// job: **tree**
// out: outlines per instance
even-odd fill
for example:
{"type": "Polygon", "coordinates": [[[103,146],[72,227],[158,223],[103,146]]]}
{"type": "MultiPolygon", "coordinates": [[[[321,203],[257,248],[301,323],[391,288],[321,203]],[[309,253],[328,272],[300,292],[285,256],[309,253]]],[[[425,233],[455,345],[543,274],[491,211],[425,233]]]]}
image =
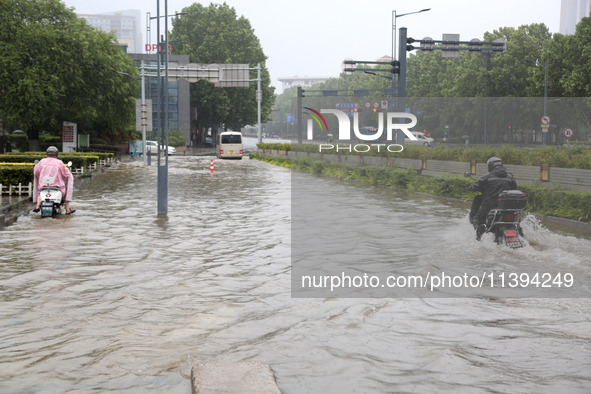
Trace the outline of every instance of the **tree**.
{"type": "MultiPolygon", "coordinates": [[[[238,17],[235,10],[226,4],[211,4],[208,8],[196,3],[183,9],[184,15],[173,20],[173,28],[168,41],[175,41],[172,45],[173,53],[188,54],[192,63],[216,64],[249,64],[252,68],[261,62],[261,86],[262,92],[261,119],[264,123],[271,112],[274,101],[274,87],[270,86],[270,76],[265,64],[266,57],[248,20],[244,16],[238,17]]],[[[209,128],[217,128],[220,123],[237,130],[246,125],[257,123],[256,83],[252,82],[248,88],[218,88],[206,81],[200,81],[191,85],[191,105],[197,112],[197,120],[194,128],[199,132],[209,128]]],[[[251,71],[251,79],[255,79],[256,71],[251,71]]],[[[198,138],[204,138],[202,133],[198,138]]]]}
{"type": "MultiPolygon", "coordinates": [[[[569,66],[569,73],[563,75],[560,81],[565,95],[575,97],[591,97],[591,17],[585,17],[577,24],[575,34],[566,38],[565,49],[563,54],[565,63],[569,66]]],[[[559,40],[565,41],[565,37],[557,35],[559,40]]],[[[554,49],[560,49],[555,46],[554,49]]]]}
{"type": "MultiPolygon", "coordinates": [[[[591,85],[591,17],[585,17],[577,24],[575,34],[571,36],[566,36],[559,34],[555,34],[554,39],[546,46],[544,59],[549,65],[549,89],[552,94],[549,96],[562,97],[573,97],[568,103],[575,108],[579,119],[574,120],[572,116],[566,124],[571,127],[577,126],[577,120],[586,125],[587,133],[591,133],[591,85]]],[[[536,80],[538,84],[543,83],[543,79],[538,76],[536,80]]]]}
{"type": "Polygon", "coordinates": [[[117,72],[134,73],[133,61],[115,44],[113,35],[98,31],[88,25],[58,0],[3,0],[0,4],[0,86],[2,90],[2,98],[0,102],[0,112],[5,122],[27,130],[31,150],[39,150],[38,136],[41,131],[52,131],[57,134],[62,121],[72,121],[82,126],[103,125],[103,133],[111,133],[116,129],[127,125],[133,115],[133,98],[137,90],[137,83],[126,78],[117,72]]]}

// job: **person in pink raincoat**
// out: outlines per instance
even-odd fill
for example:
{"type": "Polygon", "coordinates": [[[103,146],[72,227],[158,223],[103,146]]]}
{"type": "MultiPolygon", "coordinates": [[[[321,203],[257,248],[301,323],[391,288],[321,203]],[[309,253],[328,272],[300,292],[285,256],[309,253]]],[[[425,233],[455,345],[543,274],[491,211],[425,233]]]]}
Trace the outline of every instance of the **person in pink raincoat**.
{"type": "Polygon", "coordinates": [[[34,168],[34,181],[33,202],[36,203],[36,207],[33,211],[39,213],[41,202],[38,198],[39,191],[43,185],[42,182],[43,177],[53,177],[55,182],[49,185],[59,187],[63,197],[66,215],[73,214],[76,210],[70,208],[70,204],[73,194],[73,176],[70,170],[58,157],[58,150],[55,146],[51,146],[46,150],[47,157],[38,162],[34,168]]]}

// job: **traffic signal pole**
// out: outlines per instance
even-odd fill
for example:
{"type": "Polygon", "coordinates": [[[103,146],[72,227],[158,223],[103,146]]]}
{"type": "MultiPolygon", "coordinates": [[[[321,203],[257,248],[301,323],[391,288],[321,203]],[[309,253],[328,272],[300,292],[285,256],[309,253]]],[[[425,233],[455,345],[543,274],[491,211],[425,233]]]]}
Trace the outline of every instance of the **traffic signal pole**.
{"type": "MultiPolygon", "coordinates": [[[[406,107],[405,99],[406,97],[406,74],[407,68],[406,64],[407,40],[407,30],[404,26],[399,29],[399,40],[400,44],[399,49],[399,58],[398,93],[398,103],[397,107],[399,111],[404,112],[406,107]]],[[[404,134],[401,130],[396,130],[396,143],[402,145],[405,139],[404,134]]]]}

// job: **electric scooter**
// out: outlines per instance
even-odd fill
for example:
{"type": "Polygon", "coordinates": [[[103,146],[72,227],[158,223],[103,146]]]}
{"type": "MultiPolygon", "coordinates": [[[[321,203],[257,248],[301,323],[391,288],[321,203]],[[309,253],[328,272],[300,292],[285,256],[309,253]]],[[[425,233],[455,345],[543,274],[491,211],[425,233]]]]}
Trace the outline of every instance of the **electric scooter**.
{"type": "MultiPolygon", "coordinates": [[[[46,176],[41,179],[43,185],[40,189],[38,198],[41,202],[40,207],[41,217],[54,217],[57,215],[61,214],[61,208],[64,204],[62,193],[59,187],[51,186],[55,182],[55,177],[46,176]]],[[[70,168],[72,164],[71,161],[66,164],[70,168]]]]}

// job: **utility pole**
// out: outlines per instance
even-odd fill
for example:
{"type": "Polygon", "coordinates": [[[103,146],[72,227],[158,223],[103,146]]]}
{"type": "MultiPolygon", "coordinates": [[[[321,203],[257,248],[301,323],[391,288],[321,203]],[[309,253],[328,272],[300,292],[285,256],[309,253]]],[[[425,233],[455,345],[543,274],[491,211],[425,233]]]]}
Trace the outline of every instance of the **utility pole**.
{"type": "Polygon", "coordinates": [[[262,143],[261,119],[261,105],[262,101],[261,78],[261,65],[259,62],[256,67],[257,71],[257,89],[256,93],[257,109],[257,119],[258,143],[262,143]]]}
{"type": "MultiPolygon", "coordinates": [[[[407,28],[401,27],[399,31],[400,42],[401,44],[399,48],[399,64],[398,87],[398,107],[400,112],[405,112],[406,104],[406,73],[407,69],[406,65],[407,39],[407,28]]],[[[401,130],[396,130],[396,143],[403,145],[405,137],[401,130]]]]}
{"type": "MultiPolygon", "coordinates": [[[[506,49],[506,42],[502,39],[498,39],[493,42],[482,42],[478,39],[474,39],[470,41],[459,41],[459,35],[443,35],[444,39],[439,41],[428,38],[417,40],[407,37],[406,28],[400,28],[400,40],[401,44],[399,53],[400,59],[399,95],[403,104],[406,93],[406,51],[419,50],[427,51],[438,50],[442,50],[442,56],[449,57],[458,57],[460,50],[467,50],[471,52],[481,52],[485,57],[486,81],[488,81],[488,74],[490,57],[491,53],[503,53],[506,49]],[[421,47],[416,47],[411,44],[416,42],[420,43],[421,47]],[[446,36],[451,37],[456,36],[458,39],[446,39],[446,36]],[[434,44],[440,44],[438,47],[434,44]]],[[[488,142],[487,119],[487,99],[485,96],[484,111],[484,143],[488,142]]]]}
{"type": "Polygon", "coordinates": [[[303,119],[303,115],[302,102],[303,92],[301,86],[297,86],[297,111],[298,133],[298,144],[302,144],[303,142],[303,138],[302,136],[303,132],[302,127],[303,119]]]}

